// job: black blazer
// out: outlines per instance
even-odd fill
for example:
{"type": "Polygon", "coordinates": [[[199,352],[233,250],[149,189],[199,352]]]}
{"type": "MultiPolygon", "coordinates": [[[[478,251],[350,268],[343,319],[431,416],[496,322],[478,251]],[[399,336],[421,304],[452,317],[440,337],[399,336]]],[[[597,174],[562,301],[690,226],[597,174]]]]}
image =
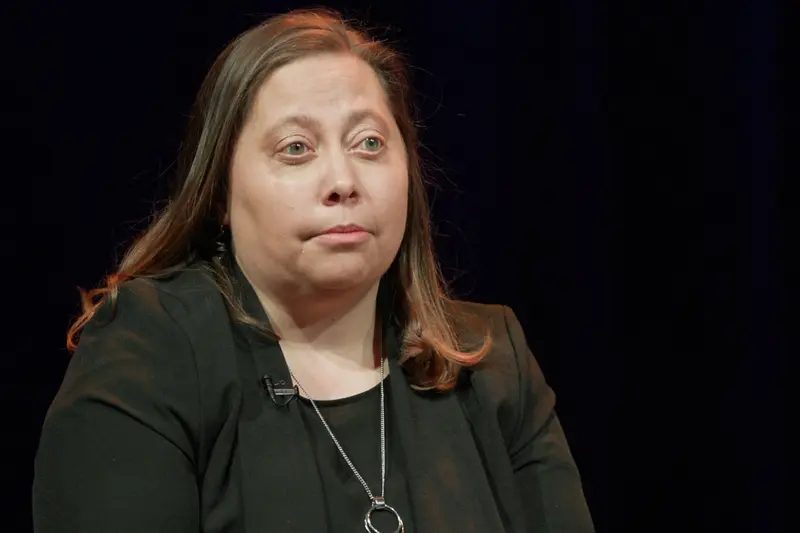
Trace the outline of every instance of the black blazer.
{"type": "MultiPolygon", "coordinates": [[[[194,268],[163,281],[139,279],[123,285],[114,317],[106,304],[88,325],[45,420],[36,459],[33,492],[34,530],[38,533],[318,533],[325,529],[321,485],[296,402],[277,408],[259,382],[265,372],[289,375],[279,345],[232,321],[220,294],[203,268],[194,268]]],[[[423,533],[584,533],[594,531],[579,476],[554,410],[555,399],[526,343],[520,324],[508,307],[462,303],[458,305],[491,328],[495,346],[480,367],[464,374],[461,386],[449,393],[419,393],[410,388],[398,360],[398,326],[386,321],[384,337],[391,366],[391,401],[402,447],[407,450],[406,465],[413,517],[403,517],[423,533]]],[[[267,319],[250,284],[240,285],[246,310],[263,319],[267,319]]]]}

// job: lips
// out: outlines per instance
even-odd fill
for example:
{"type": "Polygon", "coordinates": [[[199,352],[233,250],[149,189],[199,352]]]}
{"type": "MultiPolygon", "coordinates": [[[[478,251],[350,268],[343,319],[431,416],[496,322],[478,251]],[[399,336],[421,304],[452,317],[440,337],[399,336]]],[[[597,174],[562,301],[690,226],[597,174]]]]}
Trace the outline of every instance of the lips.
{"type": "Polygon", "coordinates": [[[328,229],[322,234],[342,234],[362,232],[367,232],[364,228],[358,225],[354,224],[348,224],[344,225],[338,225],[328,229]]]}
{"type": "Polygon", "coordinates": [[[370,233],[361,226],[354,224],[347,224],[345,225],[338,225],[330,228],[317,236],[315,240],[326,245],[331,246],[338,247],[342,246],[349,247],[366,242],[370,237],[370,233]]]}

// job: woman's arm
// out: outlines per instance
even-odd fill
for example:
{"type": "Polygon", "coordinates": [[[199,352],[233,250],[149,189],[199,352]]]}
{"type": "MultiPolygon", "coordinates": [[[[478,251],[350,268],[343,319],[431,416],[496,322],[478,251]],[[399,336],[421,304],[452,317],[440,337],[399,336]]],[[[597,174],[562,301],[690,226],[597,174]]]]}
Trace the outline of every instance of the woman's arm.
{"type": "Polygon", "coordinates": [[[63,382],[46,416],[36,457],[33,496],[34,532],[39,533],[135,533],[196,533],[200,530],[199,503],[195,463],[195,436],[200,434],[198,384],[192,352],[186,337],[161,305],[156,287],[146,281],[133,281],[121,289],[115,318],[104,326],[110,315],[109,305],[104,305],[83,333],[79,347],[70,363],[63,382]]]}
{"type": "Polygon", "coordinates": [[[509,451],[515,472],[516,484],[521,495],[530,533],[589,533],[594,531],[592,520],[584,496],[580,477],[561,426],[555,412],[555,395],[547,384],[539,366],[528,346],[522,329],[512,310],[505,307],[506,327],[518,361],[520,380],[517,426],[509,451]]]}

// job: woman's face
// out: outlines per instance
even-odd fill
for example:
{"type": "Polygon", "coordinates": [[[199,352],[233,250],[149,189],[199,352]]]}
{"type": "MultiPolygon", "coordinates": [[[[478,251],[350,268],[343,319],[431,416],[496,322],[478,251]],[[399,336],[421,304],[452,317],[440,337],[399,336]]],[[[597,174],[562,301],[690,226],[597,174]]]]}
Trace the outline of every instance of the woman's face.
{"type": "Polygon", "coordinates": [[[372,68],[357,57],[343,54],[323,54],[296,61],[277,70],[259,90],[251,112],[235,147],[230,170],[230,190],[227,220],[231,228],[237,259],[246,273],[263,291],[302,294],[372,287],[389,268],[399,249],[406,223],[408,183],[407,152],[382,87],[372,68]]]}

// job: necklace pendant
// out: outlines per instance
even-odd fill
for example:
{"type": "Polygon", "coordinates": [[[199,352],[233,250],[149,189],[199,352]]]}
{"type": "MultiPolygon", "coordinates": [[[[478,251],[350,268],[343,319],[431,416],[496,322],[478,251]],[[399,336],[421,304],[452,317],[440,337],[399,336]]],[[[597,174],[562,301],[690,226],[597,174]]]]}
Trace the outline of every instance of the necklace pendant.
{"type": "Polygon", "coordinates": [[[374,512],[387,512],[393,514],[397,522],[397,527],[393,533],[404,533],[405,531],[403,522],[396,510],[390,506],[386,504],[383,497],[374,497],[370,509],[366,512],[364,523],[366,531],[373,533],[382,533],[371,524],[371,517],[374,512]]]}

